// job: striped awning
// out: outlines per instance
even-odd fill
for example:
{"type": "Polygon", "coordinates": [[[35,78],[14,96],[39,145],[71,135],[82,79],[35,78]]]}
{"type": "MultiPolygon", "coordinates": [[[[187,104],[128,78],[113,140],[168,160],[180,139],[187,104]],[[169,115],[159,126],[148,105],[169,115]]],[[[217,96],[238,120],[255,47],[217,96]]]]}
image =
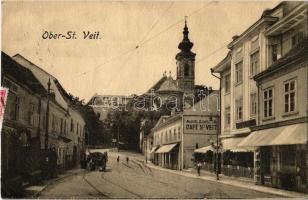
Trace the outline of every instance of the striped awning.
{"type": "Polygon", "coordinates": [[[233,152],[250,152],[254,151],[254,148],[250,147],[242,147],[238,145],[244,140],[248,137],[235,137],[233,138],[227,138],[222,140],[223,147],[223,151],[225,151],[229,150],[233,152]]]}
{"type": "Polygon", "coordinates": [[[195,153],[205,153],[209,151],[213,151],[214,153],[215,149],[210,145],[205,147],[199,148],[194,150],[195,153]]]}
{"type": "Polygon", "coordinates": [[[155,153],[166,153],[171,151],[177,144],[178,143],[173,143],[175,144],[170,144],[161,146],[155,153]]]}
{"type": "Polygon", "coordinates": [[[283,145],[302,144],[306,144],[307,142],[307,132],[308,130],[307,123],[302,123],[300,124],[296,124],[285,126],[274,128],[267,129],[256,131],[252,133],[243,140],[239,145],[239,147],[247,147],[266,146],[283,145]]]}
{"type": "Polygon", "coordinates": [[[157,151],[158,147],[157,145],[156,147],[152,147],[151,152],[150,150],[150,154],[154,153],[156,149],[157,151]]]}

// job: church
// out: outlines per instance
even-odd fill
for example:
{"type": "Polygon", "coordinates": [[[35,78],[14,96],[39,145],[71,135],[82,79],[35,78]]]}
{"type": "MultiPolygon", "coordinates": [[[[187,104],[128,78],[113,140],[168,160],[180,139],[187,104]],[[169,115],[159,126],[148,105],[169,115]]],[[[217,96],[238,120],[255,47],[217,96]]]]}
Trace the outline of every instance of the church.
{"type": "Polygon", "coordinates": [[[179,43],[178,48],[181,51],[175,56],[177,69],[176,72],[176,79],[174,80],[169,71],[169,77],[164,71],[163,77],[150,88],[144,95],[145,96],[150,97],[155,96],[156,100],[159,99],[159,101],[154,101],[153,103],[156,110],[159,106],[159,109],[162,105],[166,105],[169,109],[169,110],[179,112],[191,106],[199,100],[195,97],[199,89],[203,89],[206,94],[208,91],[208,89],[201,86],[195,85],[195,58],[196,54],[191,51],[194,44],[190,41],[189,36],[189,32],[186,19],[183,31],[183,40],[179,43]]]}

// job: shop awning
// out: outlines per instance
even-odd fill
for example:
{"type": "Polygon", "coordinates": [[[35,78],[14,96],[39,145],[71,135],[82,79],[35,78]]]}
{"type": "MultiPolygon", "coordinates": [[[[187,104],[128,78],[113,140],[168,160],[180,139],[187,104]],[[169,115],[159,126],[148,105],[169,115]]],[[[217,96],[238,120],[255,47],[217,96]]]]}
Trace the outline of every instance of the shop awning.
{"type": "Polygon", "coordinates": [[[242,141],[239,145],[241,147],[268,146],[279,145],[306,144],[307,140],[307,129],[308,131],[307,123],[302,123],[300,124],[296,124],[280,127],[267,129],[256,131],[252,133],[242,141]]]}
{"type": "Polygon", "coordinates": [[[151,148],[150,154],[154,153],[157,148],[158,150],[158,146],[154,147],[152,147],[152,150],[151,148]]]}
{"type": "Polygon", "coordinates": [[[223,151],[229,150],[233,152],[250,152],[254,151],[254,148],[240,147],[239,144],[247,137],[236,137],[232,138],[227,138],[223,140],[222,141],[223,147],[223,151]]]}
{"type": "Polygon", "coordinates": [[[209,151],[213,151],[214,153],[215,149],[210,145],[205,147],[199,148],[194,150],[195,153],[205,153],[209,151]]]}
{"type": "Polygon", "coordinates": [[[155,153],[166,153],[172,150],[177,144],[177,143],[173,144],[170,144],[161,146],[155,153]]]}

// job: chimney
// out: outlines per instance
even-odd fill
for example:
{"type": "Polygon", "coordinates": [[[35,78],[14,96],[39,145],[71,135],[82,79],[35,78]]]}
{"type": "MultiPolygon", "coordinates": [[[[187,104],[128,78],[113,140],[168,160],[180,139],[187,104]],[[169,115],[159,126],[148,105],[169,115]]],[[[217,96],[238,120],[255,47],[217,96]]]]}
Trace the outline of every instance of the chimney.
{"type": "Polygon", "coordinates": [[[238,35],[234,35],[232,38],[233,41],[239,38],[239,36],[238,35]]]}

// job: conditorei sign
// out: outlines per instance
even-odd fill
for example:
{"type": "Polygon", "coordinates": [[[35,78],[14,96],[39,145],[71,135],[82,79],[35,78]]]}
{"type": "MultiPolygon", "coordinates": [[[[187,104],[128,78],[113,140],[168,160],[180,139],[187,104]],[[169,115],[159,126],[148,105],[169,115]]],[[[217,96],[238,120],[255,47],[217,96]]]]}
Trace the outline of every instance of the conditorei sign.
{"type": "Polygon", "coordinates": [[[217,121],[216,117],[202,116],[184,116],[184,125],[183,123],[184,129],[184,133],[197,134],[216,134],[217,130],[217,121]]]}

